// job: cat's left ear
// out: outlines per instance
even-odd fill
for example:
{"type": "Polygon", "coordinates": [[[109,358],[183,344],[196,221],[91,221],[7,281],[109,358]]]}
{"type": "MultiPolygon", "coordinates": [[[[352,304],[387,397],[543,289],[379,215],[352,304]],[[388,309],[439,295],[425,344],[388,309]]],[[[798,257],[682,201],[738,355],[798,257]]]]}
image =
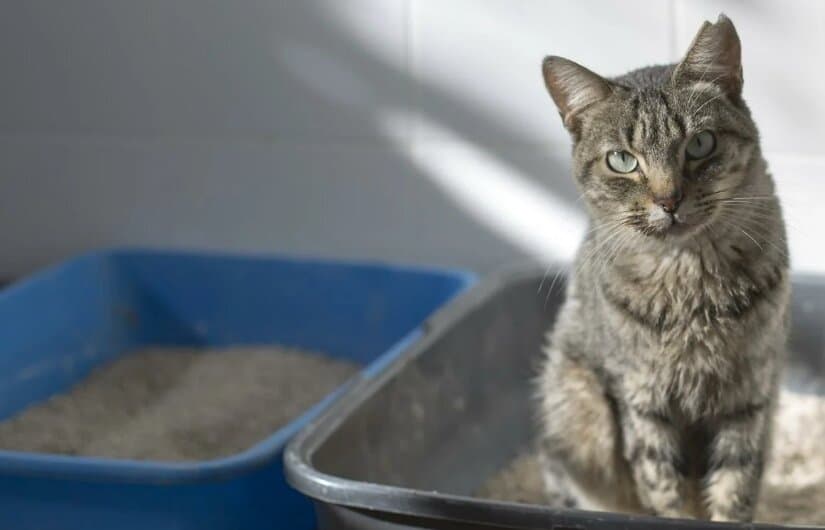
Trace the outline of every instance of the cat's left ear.
{"type": "Polygon", "coordinates": [[[675,68],[672,79],[676,84],[684,84],[705,82],[717,85],[724,90],[726,94],[736,101],[741,97],[743,81],[741,58],[741,44],[736,30],[730,19],[725,14],[720,14],[716,23],[712,24],[706,21],[699,30],[683,60],[675,68]]]}
{"type": "Polygon", "coordinates": [[[563,57],[551,56],[545,58],[542,64],[542,72],[547,89],[555,103],[564,124],[567,129],[574,133],[578,127],[580,114],[589,107],[607,98],[613,92],[610,83],[599,75],[584,67],[563,57]]]}

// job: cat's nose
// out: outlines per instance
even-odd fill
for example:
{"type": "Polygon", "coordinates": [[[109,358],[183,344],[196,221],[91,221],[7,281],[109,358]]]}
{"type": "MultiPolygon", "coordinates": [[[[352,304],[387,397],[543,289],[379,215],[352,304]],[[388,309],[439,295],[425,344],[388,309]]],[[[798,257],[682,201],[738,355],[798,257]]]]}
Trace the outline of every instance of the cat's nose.
{"type": "Polygon", "coordinates": [[[664,211],[670,214],[674,213],[677,209],[682,199],[682,195],[681,190],[678,189],[665,196],[655,196],[654,199],[655,204],[659,205],[664,211]]]}

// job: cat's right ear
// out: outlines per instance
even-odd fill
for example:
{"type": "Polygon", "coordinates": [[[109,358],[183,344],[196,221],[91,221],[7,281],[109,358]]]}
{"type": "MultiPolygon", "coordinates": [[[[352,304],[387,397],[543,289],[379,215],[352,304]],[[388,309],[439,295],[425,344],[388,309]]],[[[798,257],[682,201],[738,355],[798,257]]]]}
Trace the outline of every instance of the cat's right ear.
{"type": "Polygon", "coordinates": [[[726,94],[736,101],[740,100],[741,96],[743,81],[741,57],[741,44],[736,30],[731,20],[722,13],[714,24],[705,21],[697,33],[684,58],[674,70],[672,79],[676,83],[700,83],[704,82],[717,85],[724,90],[726,94]]]}
{"type": "Polygon", "coordinates": [[[572,132],[577,128],[577,118],[583,110],[608,97],[613,92],[609,82],[594,72],[570,60],[556,56],[549,56],[544,59],[542,65],[542,71],[546,87],[556,105],[566,128],[572,132]]]}

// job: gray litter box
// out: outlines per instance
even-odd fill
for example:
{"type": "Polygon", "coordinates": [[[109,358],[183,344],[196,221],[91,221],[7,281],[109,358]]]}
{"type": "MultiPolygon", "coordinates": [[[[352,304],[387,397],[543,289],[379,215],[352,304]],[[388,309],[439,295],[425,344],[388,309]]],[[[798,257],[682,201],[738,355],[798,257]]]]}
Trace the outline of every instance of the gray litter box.
{"type": "MultiPolygon", "coordinates": [[[[396,529],[543,529],[672,528],[686,529],[743,527],[738,525],[689,520],[673,520],[609,513],[551,509],[546,507],[484,500],[471,497],[485,480],[515,457],[535,435],[530,379],[535,375],[542,340],[562,300],[563,287],[557,285],[548,300],[538,291],[545,270],[502,274],[484,281],[425,325],[426,336],[398,358],[382,375],[359,384],[293,441],[284,455],[289,483],[315,501],[320,530],[341,529],[381,530],[396,529]]],[[[825,373],[825,282],[811,278],[795,278],[792,350],[799,353],[791,361],[791,372],[801,374],[797,384],[821,391],[821,380],[815,375],[825,373]]],[[[747,528],[784,528],[776,525],[747,524],[747,528]]]]}

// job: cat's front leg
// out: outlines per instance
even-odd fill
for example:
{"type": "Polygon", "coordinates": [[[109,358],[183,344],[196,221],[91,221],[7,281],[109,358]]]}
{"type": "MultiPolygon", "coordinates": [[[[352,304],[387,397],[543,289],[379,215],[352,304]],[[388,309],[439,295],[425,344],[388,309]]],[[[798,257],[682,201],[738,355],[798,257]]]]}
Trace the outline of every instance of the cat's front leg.
{"type": "Polygon", "coordinates": [[[742,406],[719,418],[715,435],[711,443],[710,450],[709,470],[705,478],[704,496],[711,519],[719,521],[738,521],[747,522],[752,520],[759,493],[770,431],[770,405],[763,403],[754,403],[742,406]]]}
{"type": "Polygon", "coordinates": [[[681,459],[678,433],[666,418],[649,409],[641,407],[629,408],[623,413],[624,454],[631,467],[639,499],[645,509],[655,515],[670,517],[685,517],[690,515],[685,511],[685,479],[678,467],[681,459]]]}

